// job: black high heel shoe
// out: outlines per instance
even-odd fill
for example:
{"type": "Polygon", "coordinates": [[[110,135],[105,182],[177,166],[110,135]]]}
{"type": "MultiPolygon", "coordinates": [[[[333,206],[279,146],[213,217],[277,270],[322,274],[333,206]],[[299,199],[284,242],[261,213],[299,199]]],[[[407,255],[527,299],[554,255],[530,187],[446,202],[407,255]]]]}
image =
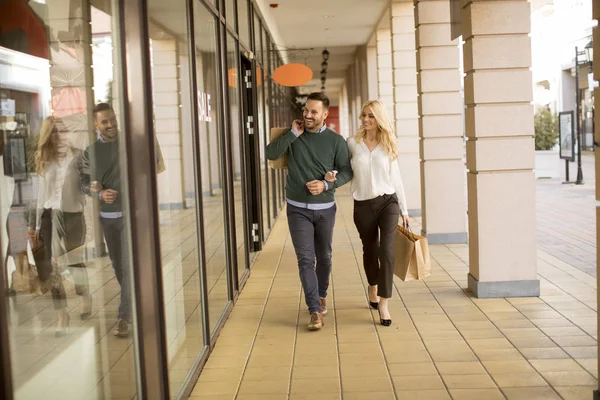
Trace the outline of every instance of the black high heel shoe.
{"type": "MultiPolygon", "coordinates": [[[[377,286],[375,285],[373,286],[369,285],[368,292],[368,296],[370,299],[372,290],[373,288],[375,296],[377,293],[377,286]]],[[[378,301],[374,302],[369,299],[369,303],[370,307],[376,310],[378,309],[379,303],[378,301]]]]}
{"type": "Polygon", "coordinates": [[[381,313],[379,313],[380,320],[380,324],[387,327],[391,326],[392,322],[392,320],[390,319],[385,319],[381,318],[381,313]]]}

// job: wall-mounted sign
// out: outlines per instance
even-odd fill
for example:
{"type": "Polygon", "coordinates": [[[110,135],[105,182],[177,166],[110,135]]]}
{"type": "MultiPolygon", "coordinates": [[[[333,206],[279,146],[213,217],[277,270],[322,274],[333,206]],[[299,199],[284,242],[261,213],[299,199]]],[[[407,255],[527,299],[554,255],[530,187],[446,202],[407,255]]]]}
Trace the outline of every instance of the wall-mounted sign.
{"type": "Polygon", "coordinates": [[[574,144],[575,140],[574,117],[574,111],[559,112],[559,136],[560,158],[563,159],[573,161],[575,160],[575,153],[574,144]]]}
{"type": "Polygon", "coordinates": [[[211,107],[210,102],[211,98],[210,94],[202,92],[198,92],[199,119],[200,121],[205,122],[212,122],[211,113],[211,107]]]}
{"type": "Polygon", "coordinates": [[[5,117],[15,117],[16,113],[15,100],[11,99],[0,99],[0,116],[5,117]]]}

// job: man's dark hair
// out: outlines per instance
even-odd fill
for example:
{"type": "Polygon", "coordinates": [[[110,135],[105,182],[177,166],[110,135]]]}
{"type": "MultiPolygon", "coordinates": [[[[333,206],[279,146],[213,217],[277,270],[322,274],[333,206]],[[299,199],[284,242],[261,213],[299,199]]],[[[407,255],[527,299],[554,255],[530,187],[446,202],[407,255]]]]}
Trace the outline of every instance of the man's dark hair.
{"type": "Polygon", "coordinates": [[[106,103],[99,103],[94,107],[93,112],[95,118],[97,114],[98,113],[103,111],[112,110],[113,110],[112,106],[110,104],[106,103]]]}
{"type": "Polygon", "coordinates": [[[329,98],[324,94],[320,92],[314,92],[308,95],[307,101],[312,100],[318,101],[322,102],[324,109],[326,110],[329,108],[330,104],[329,98]]]}

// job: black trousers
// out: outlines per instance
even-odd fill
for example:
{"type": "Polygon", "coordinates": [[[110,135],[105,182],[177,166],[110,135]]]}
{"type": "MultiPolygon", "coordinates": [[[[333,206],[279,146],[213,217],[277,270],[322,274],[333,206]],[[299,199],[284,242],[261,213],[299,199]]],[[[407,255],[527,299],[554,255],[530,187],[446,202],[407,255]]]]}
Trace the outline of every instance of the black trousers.
{"type": "MultiPolygon", "coordinates": [[[[62,256],[64,252],[69,252],[81,246],[85,241],[85,221],[83,213],[66,213],[58,210],[44,209],[41,220],[40,234],[43,246],[33,252],[39,279],[46,287],[50,287],[55,310],[67,307],[66,295],[62,279],[52,264],[52,258],[62,256]],[[52,253],[57,247],[61,247],[61,252],[52,253]],[[60,241],[60,245],[56,247],[56,241],[60,241]]],[[[87,294],[89,286],[86,266],[82,263],[67,265],[75,279],[75,288],[78,295],[87,294]]]]}
{"type": "Polygon", "coordinates": [[[398,224],[400,213],[399,203],[396,194],[384,195],[365,201],[355,201],[353,217],[363,245],[363,264],[369,285],[378,285],[378,296],[391,299],[393,287],[393,276],[395,257],[396,228],[398,224]]]}

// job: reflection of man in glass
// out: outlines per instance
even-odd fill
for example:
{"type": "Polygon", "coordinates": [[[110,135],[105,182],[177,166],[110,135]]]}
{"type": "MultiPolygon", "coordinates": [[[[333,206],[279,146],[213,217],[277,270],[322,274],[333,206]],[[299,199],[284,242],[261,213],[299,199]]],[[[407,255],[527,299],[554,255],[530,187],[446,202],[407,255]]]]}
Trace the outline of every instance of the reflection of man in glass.
{"type": "Polygon", "coordinates": [[[129,324],[131,316],[130,285],[130,279],[125,232],[125,222],[123,216],[123,210],[120,163],[119,159],[118,126],[115,114],[111,106],[106,103],[99,103],[94,109],[94,119],[96,128],[100,135],[99,139],[85,150],[83,161],[83,175],[84,187],[87,193],[96,195],[100,201],[100,219],[109,254],[116,276],[121,288],[120,302],[118,310],[118,322],[112,334],[119,337],[127,337],[129,332],[129,324]],[[91,182],[92,175],[96,180],[91,182]]]}

